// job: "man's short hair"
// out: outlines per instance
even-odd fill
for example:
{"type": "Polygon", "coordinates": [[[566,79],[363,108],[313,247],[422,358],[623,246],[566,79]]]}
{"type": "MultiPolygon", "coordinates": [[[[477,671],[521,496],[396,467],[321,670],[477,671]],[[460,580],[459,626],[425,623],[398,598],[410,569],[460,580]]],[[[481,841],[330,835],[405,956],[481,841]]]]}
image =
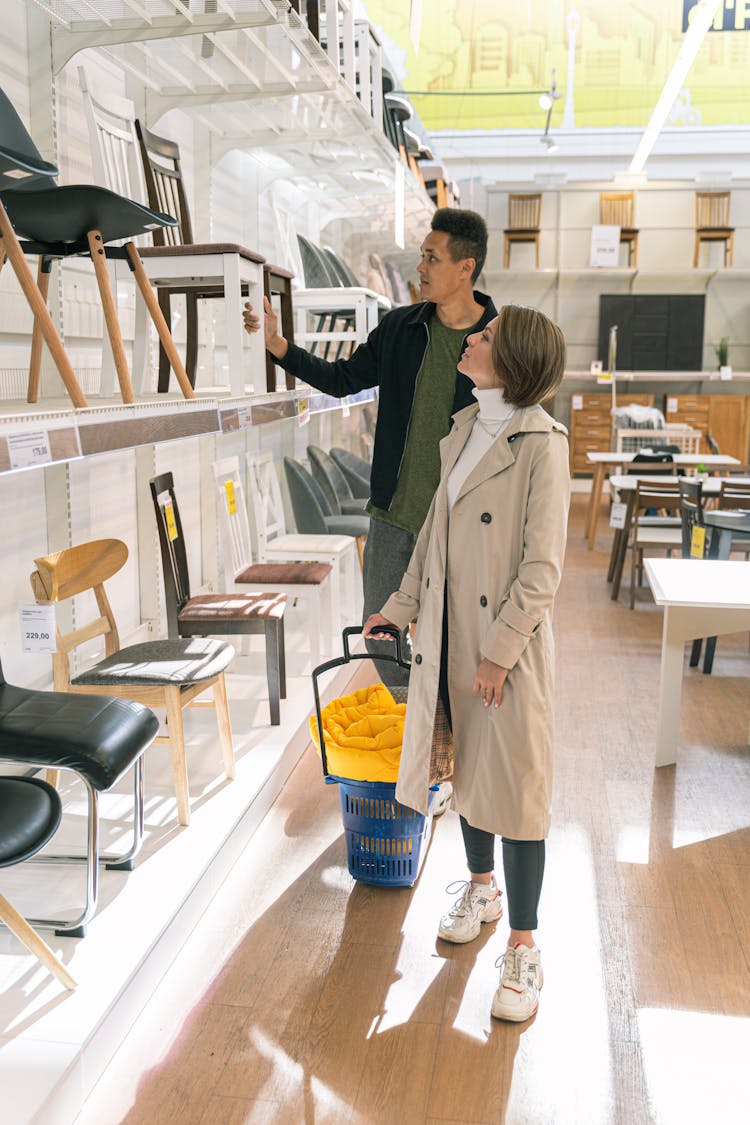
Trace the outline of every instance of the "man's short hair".
{"type": "Polygon", "coordinates": [[[482,216],[471,210],[444,207],[436,210],[431,221],[431,229],[436,232],[448,233],[449,239],[448,246],[453,262],[472,257],[476,263],[472,276],[472,282],[476,281],[486,260],[488,237],[487,226],[482,216]]]}

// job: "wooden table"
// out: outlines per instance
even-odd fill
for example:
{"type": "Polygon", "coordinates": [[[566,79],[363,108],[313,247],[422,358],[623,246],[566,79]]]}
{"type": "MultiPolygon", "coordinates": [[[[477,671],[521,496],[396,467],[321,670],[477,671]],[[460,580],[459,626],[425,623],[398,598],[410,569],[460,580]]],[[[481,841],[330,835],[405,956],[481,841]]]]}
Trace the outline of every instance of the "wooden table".
{"type": "MultiPolygon", "coordinates": [[[[604,480],[608,467],[624,466],[633,462],[636,452],[601,451],[587,453],[587,461],[591,463],[594,470],[587,517],[586,532],[589,550],[593,549],[599,515],[604,480]]],[[[741,463],[736,458],[726,455],[710,455],[682,454],[674,453],[671,462],[673,466],[695,468],[700,464],[705,466],[710,472],[719,472],[741,463]]],[[[643,443],[647,442],[646,436],[643,443]]]]}
{"type": "Polygon", "coordinates": [[[656,767],[675,763],[677,751],[685,642],[693,639],[750,630],[750,562],[721,560],[673,559],[645,559],[645,570],[657,604],[664,606],[664,616],[655,759],[656,767]]]}

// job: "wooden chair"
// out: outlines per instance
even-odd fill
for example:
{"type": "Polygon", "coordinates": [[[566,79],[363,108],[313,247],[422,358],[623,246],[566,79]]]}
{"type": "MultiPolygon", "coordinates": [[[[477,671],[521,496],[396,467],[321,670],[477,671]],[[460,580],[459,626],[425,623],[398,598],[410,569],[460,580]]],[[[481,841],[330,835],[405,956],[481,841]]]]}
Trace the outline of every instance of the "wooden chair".
{"type": "Polygon", "coordinates": [[[151,479],[149,483],[157,522],[166,599],[168,634],[171,638],[225,635],[238,636],[264,634],[271,724],[280,725],[280,699],[286,698],[284,630],[285,595],[277,591],[255,594],[219,593],[191,596],[186,548],[172,474],[167,472],[151,479]]]}
{"type": "Polygon", "coordinates": [[[111,696],[166,709],[169,735],[154,740],[170,743],[179,824],[187,825],[191,819],[182,712],[187,705],[215,706],[227,779],[234,778],[234,759],[224,674],[235,653],[231,645],[216,640],[178,639],[148,641],[120,648],[117,626],[103,584],[123,567],[128,557],[128,547],[120,540],[106,539],[81,544],[35,560],[38,569],[30,577],[37,600],[58,603],[91,590],[100,615],[66,634],[57,629],[57,650],[53,655],[54,682],[56,691],[111,696]],[[105,640],[105,658],[75,675],[71,674],[70,656],[79,646],[100,636],[105,640]],[[195,704],[195,699],[209,688],[213,690],[213,704],[195,704]]]}
{"type": "Polygon", "coordinates": [[[533,242],[535,246],[535,256],[536,268],[539,268],[539,237],[540,233],[541,193],[531,194],[510,194],[508,198],[509,203],[508,216],[508,226],[504,231],[504,268],[510,268],[510,249],[512,243],[523,242],[533,242]]]}
{"type": "Polygon", "coordinates": [[[638,480],[634,498],[630,536],[631,564],[630,599],[630,609],[634,609],[636,584],[642,585],[643,561],[644,552],[665,551],[670,557],[673,550],[681,550],[682,538],[681,520],[673,514],[679,510],[679,482],[666,482],[638,480]],[[672,515],[647,515],[647,509],[672,515]]]}
{"type": "MultiPolygon", "coordinates": [[[[49,784],[35,777],[14,777],[0,777],[0,806],[3,812],[0,828],[0,868],[17,864],[36,855],[54,836],[62,817],[62,803],[56,790],[49,784]]],[[[4,896],[0,894],[0,922],[6,926],[65,988],[71,990],[76,987],[76,982],[51,949],[4,896]]]]}
{"type": "Polygon", "coordinates": [[[333,620],[332,585],[330,579],[333,568],[330,563],[287,561],[253,563],[250,529],[238,458],[234,457],[212,463],[217,486],[220,523],[224,548],[225,582],[241,592],[260,594],[270,589],[295,598],[300,597],[306,602],[312,666],[317,666],[320,662],[322,623],[325,622],[327,635],[332,639],[336,631],[333,620]]]}
{"type": "Polygon", "coordinates": [[[733,261],[734,228],[729,226],[730,191],[722,192],[696,192],[696,225],[693,266],[697,267],[699,263],[700,246],[702,242],[724,242],[724,267],[731,266],[733,261]]]}
{"type": "Polygon", "coordinates": [[[603,192],[599,195],[600,221],[602,225],[616,226],[620,227],[620,243],[626,243],[628,250],[628,267],[637,268],[638,254],[638,238],[639,230],[633,226],[634,204],[634,192],[603,192]]]}
{"type": "Polygon", "coordinates": [[[355,617],[355,540],[345,535],[287,533],[283,501],[277,473],[270,453],[256,452],[246,454],[248,491],[257,536],[259,561],[300,561],[309,560],[327,563],[334,567],[331,576],[333,606],[340,611],[341,623],[346,624],[355,617]]]}

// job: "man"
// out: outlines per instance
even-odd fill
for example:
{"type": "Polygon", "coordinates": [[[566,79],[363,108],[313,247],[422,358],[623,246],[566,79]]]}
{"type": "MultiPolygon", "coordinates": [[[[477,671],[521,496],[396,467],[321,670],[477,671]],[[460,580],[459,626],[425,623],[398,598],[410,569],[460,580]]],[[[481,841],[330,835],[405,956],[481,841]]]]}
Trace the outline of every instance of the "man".
{"type": "MultiPolygon", "coordinates": [[[[421,259],[417,267],[422,302],[390,311],[349,358],[328,362],[290,343],[278,333],[278,318],[264,298],[264,331],[266,348],[282,368],[326,394],[341,397],[378,386],[379,402],[371,471],[370,528],[364,555],[364,621],[399,587],[440,477],[439,441],[449,433],[452,415],[473,402],[471,381],[456,370],[466,336],[481,329],[498,314],[490,298],[472,288],[483,267],[487,249],[487,227],[481,216],[471,211],[443,207],[434,213],[431,230],[421,245],[421,259]]],[[[408,684],[408,674],[389,662],[379,662],[378,669],[385,683],[394,686],[408,684]]],[[[261,329],[260,318],[247,303],[244,315],[245,330],[252,333],[261,329]]],[[[394,651],[389,642],[368,642],[372,651],[394,651]]]]}

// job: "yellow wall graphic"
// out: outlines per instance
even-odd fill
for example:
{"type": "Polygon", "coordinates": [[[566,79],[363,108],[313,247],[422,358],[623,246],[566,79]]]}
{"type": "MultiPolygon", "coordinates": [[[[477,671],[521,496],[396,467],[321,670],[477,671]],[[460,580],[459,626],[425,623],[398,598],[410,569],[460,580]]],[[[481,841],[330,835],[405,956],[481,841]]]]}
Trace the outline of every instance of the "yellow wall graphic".
{"type": "MultiPolygon", "coordinates": [[[[683,18],[688,18],[692,0],[424,0],[419,54],[409,40],[409,0],[367,0],[368,17],[383,30],[387,49],[405,64],[404,88],[408,91],[429,91],[411,98],[427,129],[539,128],[544,112],[538,107],[538,93],[549,86],[552,68],[556,67],[558,89],[565,94],[568,63],[567,14],[573,6],[581,16],[576,38],[575,121],[577,126],[644,126],[677,55],[683,35],[683,18]]],[[[750,20],[750,0],[723,0],[714,30],[708,34],[669,120],[669,126],[750,123],[750,33],[743,28],[750,20]],[[736,23],[743,31],[716,30],[736,23]],[[734,18],[741,7],[743,19],[734,18]]],[[[552,119],[553,128],[562,120],[564,98],[556,102],[552,119]]]]}

